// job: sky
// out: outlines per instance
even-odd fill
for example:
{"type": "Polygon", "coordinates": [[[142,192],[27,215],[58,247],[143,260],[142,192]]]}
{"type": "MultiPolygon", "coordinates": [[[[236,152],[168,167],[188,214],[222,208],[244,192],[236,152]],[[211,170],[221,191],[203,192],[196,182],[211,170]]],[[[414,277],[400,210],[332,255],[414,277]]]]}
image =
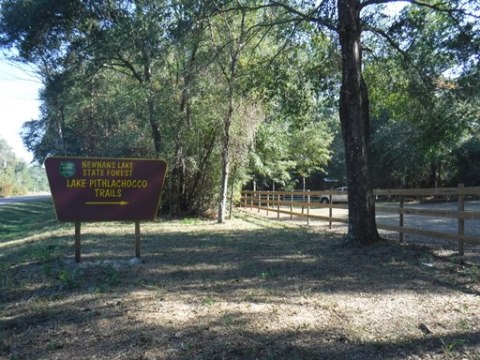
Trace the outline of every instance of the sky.
{"type": "Polygon", "coordinates": [[[4,138],[13,150],[17,158],[22,159],[27,162],[31,162],[33,158],[32,154],[27,151],[23,144],[20,134],[23,123],[39,117],[39,91],[41,87],[41,82],[39,78],[35,76],[31,68],[12,63],[6,60],[4,56],[0,53],[0,137],[4,138]]]}

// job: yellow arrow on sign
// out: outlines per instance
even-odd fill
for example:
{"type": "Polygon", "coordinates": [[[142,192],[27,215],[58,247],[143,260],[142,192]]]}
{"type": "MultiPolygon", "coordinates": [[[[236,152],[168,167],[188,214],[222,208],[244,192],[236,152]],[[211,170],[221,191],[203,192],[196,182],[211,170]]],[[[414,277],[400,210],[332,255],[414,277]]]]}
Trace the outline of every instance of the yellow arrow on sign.
{"type": "Polygon", "coordinates": [[[107,201],[103,202],[99,201],[97,202],[92,201],[88,202],[85,202],[86,205],[118,205],[122,206],[127,205],[130,203],[127,201],[107,201]]]}

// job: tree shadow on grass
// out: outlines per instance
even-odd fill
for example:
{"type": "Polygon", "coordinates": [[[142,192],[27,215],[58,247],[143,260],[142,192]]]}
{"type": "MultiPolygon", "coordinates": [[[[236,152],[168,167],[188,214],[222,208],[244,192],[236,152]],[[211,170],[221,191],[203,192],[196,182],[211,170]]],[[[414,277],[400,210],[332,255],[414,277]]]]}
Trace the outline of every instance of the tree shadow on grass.
{"type": "MultiPolygon", "coordinates": [[[[118,281],[110,286],[119,289],[145,285],[154,286],[167,283],[178,291],[219,292],[225,294],[243,289],[256,288],[280,289],[286,293],[298,293],[300,287],[309,292],[369,293],[374,294],[392,291],[411,291],[419,294],[456,292],[479,295],[475,277],[463,276],[457,272],[458,264],[450,260],[435,257],[427,247],[400,245],[389,241],[362,248],[346,247],[341,238],[300,228],[265,228],[233,231],[226,231],[219,227],[218,230],[179,232],[173,229],[142,235],[142,264],[134,266],[129,263],[134,254],[133,234],[102,233],[91,228],[82,238],[82,265],[73,264],[73,236],[51,236],[42,245],[35,244],[37,251],[32,251],[32,244],[24,244],[9,252],[9,257],[21,259],[30,246],[30,263],[23,260],[3,271],[3,277],[14,278],[20,273],[42,282],[44,287],[63,288],[66,282],[78,292],[104,287],[105,278],[97,274],[110,271],[118,281]],[[43,272],[45,276],[35,276],[43,272]]],[[[29,285],[23,292],[21,287],[4,289],[4,297],[14,300],[32,296],[43,287],[29,285]]]]}
{"type": "Polygon", "coordinates": [[[106,299],[100,306],[94,302],[72,301],[57,308],[45,309],[43,313],[23,314],[8,320],[0,320],[0,325],[3,331],[15,333],[25,332],[29,340],[22,340],[32,346],[24,346],[8,339],[0,347],[0,354],[8,355],[12,358],[45,359],[67,358],[78,359],[167,359],[172,360],[195,359],[237,359],[241,360],[256,359],[359,359],[365,360],[382,359],[430,358],[447,359],[477,359],[480,354],[480,331],[468,331],[452,333],[444,336],[434,335],[411,337],[388,341],[363,341],[353,338],[344,328],[326,325],[320,329],[294,329],[272,330],[259,328],[255,318],[244,313],[232,311],[203,321],[180,324],[142,322],[132,316],[131,308],[126,316],[121,301],[106,299]]]}
{"type": "Polygon", "coordinates": [[[82,265],[73,263],[73,236],[55,235],[39,240],[35,246],[45,250],[43,258],[28,252],[29,243],[9,248],[8,264],[2,268],[2,285],[0,329],[3,334],[3,353],[11,357],[35,359],[62,358],[89,358],[224,359],[402,359],[413,355],[422,357],[423,353],[447,355],[448,351],[463,352],[478,348],[480,336],[477,328],[442,336],[432,335],[397,340],[363,341],[351,335],[341,323],[314,328],[263,329],[254,312],[241,312],[233,309],[220,311],[214,315],[196,315],[190,322],[172,323],[156,320],[156,316],[166,316],[162,298],[179,303],[179,309],[192,304],[195,311],[220,303],[237,305],[247,309],[254,306],[301,306],[301,296],[320,298],[324,295],[338,294],[356,297],[359,293],[371,296],[405,291],[414,294],[465,294],[479,296],[475,279],[457,274],[458,264],[448,259],[436,258],[428,248],[386,243],[380,243],[367,248],[344,247],[341,238],[296,227],[271,226],[263,227],[260,221],[254,228],[240,229],[218,226],[190,226],[188,231],[170,226],[154,225],[142,235],[142,264],[132,265],[129,261],[133,255],[133,234],[114,224],[109,231],[103,231],[101,226],[88,227],[82,239],[82,265]],[[148,301],[150,309],[142,309],[135,296],[157,297],[148,301]],[[47,256],[49,249],[54,251],[55,256],[47,256]]]}

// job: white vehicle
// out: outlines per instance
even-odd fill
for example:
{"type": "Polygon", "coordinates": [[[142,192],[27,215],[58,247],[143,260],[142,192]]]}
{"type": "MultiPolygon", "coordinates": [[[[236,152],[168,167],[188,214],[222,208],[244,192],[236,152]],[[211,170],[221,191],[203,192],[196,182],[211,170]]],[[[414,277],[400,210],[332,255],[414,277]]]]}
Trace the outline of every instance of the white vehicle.
{"type": "MultiPolygon", "coordinates": [[[[333,194],[332,197],[332,203],[348,202],[348,188],[349,187],[345,186],[343,187],[339,187],[333,190],[333,191],[338,192],[342,192],[342,194],[333,194]]],[[[323,195],[321,196],[320,197],[320,202],[323,203],[329,203],[330,199],[328,195],[323,195]]]]}

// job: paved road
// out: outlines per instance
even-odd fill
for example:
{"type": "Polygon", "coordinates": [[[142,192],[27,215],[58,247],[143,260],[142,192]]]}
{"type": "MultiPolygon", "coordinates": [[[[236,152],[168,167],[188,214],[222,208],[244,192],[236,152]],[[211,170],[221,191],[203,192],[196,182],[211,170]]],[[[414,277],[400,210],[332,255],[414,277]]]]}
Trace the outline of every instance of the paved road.
{"type": "Polygon", "coordinates": [[[18,196],[6,198],[0,198],[0,206],[5,204],[18,203],[46,200],[51,198],[51,194],[43,194],[41,195],[34,195],[18,196]]]}

